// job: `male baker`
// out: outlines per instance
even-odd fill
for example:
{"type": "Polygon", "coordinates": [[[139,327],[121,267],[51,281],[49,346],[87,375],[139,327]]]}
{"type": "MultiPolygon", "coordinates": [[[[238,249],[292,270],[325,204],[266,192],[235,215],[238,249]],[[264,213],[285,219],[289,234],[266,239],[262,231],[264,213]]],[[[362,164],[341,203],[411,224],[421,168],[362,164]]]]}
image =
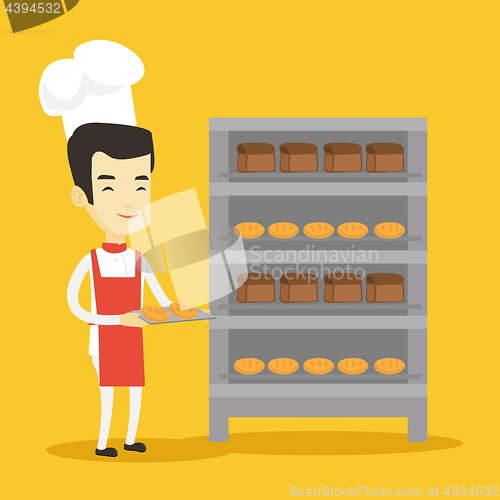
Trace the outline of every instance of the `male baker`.
{"type": "Polygon", "coordinates": [[[172,303],[164,293],[148,263],[140,253],[126,247],[126,237],[129,233],[129,222],[151,203],[151,176],[154,166],[154,153],[152,135],[148,130],[136,126],[131,86],[143,77],[144,68],[139,58],[128,49],[116,43],[105,41],[94,41],[83,44],[75,50],[74,59],[65,59],[51,64],[45,70],[40,83],[40,99],[44,111],[53,116],[62,116],[67,139],[67,152],[74,183],[70,195],[75,206],[85,208],[92,219],[105,233],[105,241],[100,248],[93,250],[80,261],[70,280],[67,293],[68,305],[78,318],[90,324],[89,352],[99,380],[101,395],[101,421],[99,437],[95,453],[100,456],[117,457],[117,450],[107,446],[113,403],[114,386],[130,387],[130,409],[128,430],[124,446],[126,451],[145,452],[146,444],[135,441],[139,418],[143,386],[145,385],[142,329],[145,323],[135,311],[141,309],[145,281],[162,307],[172,303]],[[88,272],[91,284],[91,312],[85,310],[79,305],[78,296],[81,285],[88,272]]]}

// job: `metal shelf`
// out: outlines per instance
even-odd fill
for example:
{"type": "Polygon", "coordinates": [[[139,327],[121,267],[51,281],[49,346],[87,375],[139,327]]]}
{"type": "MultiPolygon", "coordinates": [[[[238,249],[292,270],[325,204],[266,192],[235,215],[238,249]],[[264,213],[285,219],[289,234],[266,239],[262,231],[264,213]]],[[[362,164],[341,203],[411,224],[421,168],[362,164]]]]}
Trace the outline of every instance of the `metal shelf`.
{"type": "Polygon", "coordinates": [[[294,131],[304,132],[309,131],[363,131],[400,131],[407,132],[427,130],[427,118],[422,118],[209,118],[209,131],[277,131],[281,132],[294,131]]]}
{"type": "Polygon", "coordinates": [[[248,329],[254,330],[265,329],[294,330],[315,329],[331,330],[340,329],[345,330],[354,329],[380,329],[421,330],[424,334],[427,327],[427,316],[336,316],[332,315],[322,316],[262,316],[256,315],[242,316],[217,316],[217,320],[210,322],[210,331],[248,329]]]}
{"type": "Polygon", "coordinates": [[[358,374],[354,375],[342,374],[327,374],[323,375],[305,374],[290,374],[286,375],[272,374],[256,374],[252,375],[238,374],[220,374],[219,378],[231,381],[246,380],[244,381],[255,380],[278,380],[282,381],[291,380],[305,380],[309,381],[314,380],[329,380],[333,381],[338,380],[348,380],[352,381],[369,380],[382,380],[386,381],[391,380],[398,380],[421,379],[423,375],[419,374],[401,374],[388,375],[380,374],[358,374]]]}
{"type": "MultiPolygon", "coordinates": [[[[423,441],[427,440],[427,376],[426,262],[427,121],[423,118],[210,118],[210,230],[214,245],[210,253],[222,253],[225,266],[240,262],[282,264],[310,263],[322,267],[328,262],[337,265],[359,263],[383,271],[392,264],[400,265],[405,278],[406,303],[371,304],[367,303],[327,304],[322,300],[312,303],[227,304],[234,296],[211,301],[212,312],[218,307],[217,320],[210,322],[210,383],[209,387],[210,441],[228,441],[228,418],[236,417],[408,417],[408,441],[423,441]],[[265,359],[267,340],[285,343],[300,338],[298,349],[310,342],[306,332],[313,330],[326,346],[345,343],[349,347],[359,340],[356,330],[366,330],[365,339],[391,341],[407,355],[409,374],[384,375],[376,373],[372,365],[365,374],[347,375],[337,371],[324,375],[307,374],[301,367],[294,375],[272,375],[267,369],[256,375],[233,374],[230,361],[239,352],[246,352],[246,342],[256,342],[252,355],[265,359]],[[336,213],[366,214],[370,233],[363,238],[354,240],[341,238],[336,232],[328,239],[310,239],[302,233],[289,240],[273,239],[267,232],[260,238],[248,241],[246,252],[227,249],[234,241],[229,228],[247,214],[254,214],[257,221],[272,223],[269,203],[272,197],[276,205],[291,204],[276,211],[304,224],[314,212],[313,200],[326,214],[333,204],[336,213]],[[328,173],[323,170],[323,145],[331,141],[359,143],[362,147],[372,142],[397,142],[405,147],[405,172],[370,173],[365,171],[349,173],[328,173]],[[236,171],[237,145],[244,142],[270,142],[276,149],[285,142],[309,142],[318,145],[319,171],[307,173],[287,173],[283,172],[241,173],[236,171]],[[372,202],[383,214],[400,213],[409,233],[395,240],[385,240],[374,235],[373,229],[379,214],[370,209],[372,202]],[[361,252],[376,252],[362,261],[357,258],[361,252]],[[330,262],[334,249],[341,259],[330,262]]],[[[219,270],[214,261],[211,268],[219,270]]]]}
{"type": "Polygon", "coordinates": [[[419,304],[393,303],[368,303],[364,302],[352,303],[316,303],[312,302],[304,303],[287,303],[275,302],[273,303],[257,303],[235,304],[220,304],[219,309],[232,311],[241,310],[273,311],[300,310],[308,311],[313,310],[350,310],[357,311],[364,310],[421,310],[423,305],[419,304]]]}
{"type": "MultiPolygon", "coordinates": [[[[340,236],[332,236],[325,238],[320,238],[318,239],[305,236],[296,236],[289,238],[277,238],[270,236],[263,236],[256,238],[244,238],[244,242],[253,242],[257,243],[264,242],[272,242],[276,243],[283,242],[307,242],[311,243],[334,242],[344,242],[348,243],[365,242],[411,242],[422,241],[422,236],[410,236],[391,239],[382,238],[377,236],[366,236],[354,239],[345,238],[340,236]]],[[[218,238],[221,241],[234,241],[237,237],[235,233],[234,235],[222,236],[218,238]]]]}
{"type": "Polygon", "coordinates": [[[370,398],[385,397],[427,397],[427,384],[423,383],[401,384],[376,384],[372,383],[368,384],[230,384],[226,382],[216,384],[209,384],[210,397],[222,398],[259,397],[273,398],[280,397],[304,398],[325,397],[370,398]]]}
{"type": "Polygon", "coordinates": [[[281,182],[285,183],[290,182],[314,182],[320,180],[334,182],[345,182],[346,179],[354,181],[368,180],[375,183],[382,180],[389,181],[396,181],[410,178],[414,179],[423,177],[422,173],[395,172],[397,173],[383,172],[372,173],[364,172],[338,172],[328,173],[316,171],[318,172],[265,172],[261,173],[255,172],[239,173],[220,173],[218,177],[221,179],[237,179],[243,182],[281,182]]]}
{"type": "Polygon", "coordinates": [[[331,260],[331,256],[320,249],[311,251],[301,250],[297,250],[296,253],[300,252],[300,260],[293,254],[286,253],[286,250],[257,250],[253,249],[250,251],[245,251],[245,260],[241,252],[228,250],[224,252],[226,259],[229,264],[255,263],[268,264],[305,264],[310,263],[343,265],[346,264],[359,264],[360,262],[364,264],[427,264],[427,251],[423,250],[399,250],[395,251],[377,250],[372,249],[368,250],[357,250],[353,249],[345,250],[339,250],[339,252],[343,252],[341,260],[331,260]],[[362,257],[369,257],[368,261],[364,262],[359,258],[362,257]],[[372,258],[374,255],[376,259],[372,258]]]}
{"type": "Polygon", "coordinates": [[[391,183],[351,183],[347,182],[339,183],[312,182],[304,183],[296,183],[240,182],[236,183],[222,182],[209,182],[209,196],[220,196],[224,197],[233,196],[397,196],[401,197],[408,196],[427,196],[427,183],[422,182],[404,183],[395,182],[391,183]]]}

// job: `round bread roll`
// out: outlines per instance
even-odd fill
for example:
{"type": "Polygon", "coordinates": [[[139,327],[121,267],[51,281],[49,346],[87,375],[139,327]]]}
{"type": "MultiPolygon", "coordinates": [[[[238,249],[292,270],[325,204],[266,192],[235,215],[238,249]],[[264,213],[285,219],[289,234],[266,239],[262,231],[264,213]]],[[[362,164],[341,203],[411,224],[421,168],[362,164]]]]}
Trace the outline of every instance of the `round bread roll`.
{"type": "Polygon", "coordinates": [[[320,239],[326,238],[330,236],[334,233],[334,227],[330,224],[323,222],[313,222],[306,225],[303,230],[305,235],[311,238],[320,239]]]}
{"type": "Polygon", "coordinates": [[[177,302],[173,302],[175,303],[170,304],[169,309],[172,314],[182,319],[192,319],[197,316],[198,312],[195,308],[193,308],[186,304],[177,302]]]}
{"type": "Polygon", "coordinates": [[[241,223],[236,225],[234,229],[235,234],[245,239],[252,239],[260,237],[264,233],[265,229],[261,224],[254,222],[247,222],[241,223]]]}
{"type": "Polygon", "coordinates": [[[334,367],[334,363],[330,360],[325,358],[312,358],[304,362],[303,367],[306,372],[313,374],[326,374],[332,371],[334,367]]]}
{"type": "Polygon", "coordinates": [[[360,238],[366,235],[368,231],[368,227],[365,224],[357,222],[349,222],[340,225],[337,230],[339,235],[345,238],[351,239],[355,239],[360,238]]]}
{"type": "Polygon", "coordinates": [[[387,239],[393,239],[401,237],[405,232],[405,227],[401,224],[393,222],[385,222],[379,224],[375,226],[374,231],[376,235],[382,238],[387,239]]]}
{"type": "Polygon", "coordinates": [[[404,370],[405,364],[402,360],[395,358],[382,358],[375,362],[374,367],[377,372],[390,375],[399,373],[404,370]]]}
{"type": "Polygon", "coordinates": [[[281,239],[285,239],[294,237],[298,233],[299,229],[295,224],[288,222],[279,222],[270,225],[268,229],[269,234],[273,237],[281,239]]]}
{"type": "Polygon", "coordinates": [[[234,363],[234,367],[237,372],[248,375],[252,374],[256,374],[260,372],[264,369],[265,365],[260,359],[254,358],[243,358],[238,360],[234,363]]]}
{"type": "Polygon", "coordinates": [[[141,313],[143,317],[151,321],[158,322],[166,322],[169,318],[169,313],[162,308],[157,306],[145,306],[141,309],[141,313]]]}
{"type": "Polygon", "coordinates": [[[368,367],[368,363],[364,360],[359,358],[347,358],[340,361],[337,365],[338,369],[343,373],[348,374],[358,374],[362,373],[366,371],[368,367]]]}
{"type": "Polygon", "coordinates": [[[268,367],[270,371],[276,374],[290,374],[296,371],[299,366],[298,362],[292,359],[288,358],[276,358],[269,362],[268,367]]]}

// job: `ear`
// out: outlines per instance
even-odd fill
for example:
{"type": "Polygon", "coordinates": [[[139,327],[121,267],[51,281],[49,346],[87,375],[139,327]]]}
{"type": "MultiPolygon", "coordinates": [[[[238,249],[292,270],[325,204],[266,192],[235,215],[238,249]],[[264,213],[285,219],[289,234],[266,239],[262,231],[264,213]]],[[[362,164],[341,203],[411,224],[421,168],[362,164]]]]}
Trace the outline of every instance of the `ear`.
{"type": "Polygon", "coordinates": [[[84,207],[88,204],[88,200],[86,195],[83,190],[79,187],[77,186],[73,186],[71,190],[71,198],[75,206],[80,207],[84,207]]]}

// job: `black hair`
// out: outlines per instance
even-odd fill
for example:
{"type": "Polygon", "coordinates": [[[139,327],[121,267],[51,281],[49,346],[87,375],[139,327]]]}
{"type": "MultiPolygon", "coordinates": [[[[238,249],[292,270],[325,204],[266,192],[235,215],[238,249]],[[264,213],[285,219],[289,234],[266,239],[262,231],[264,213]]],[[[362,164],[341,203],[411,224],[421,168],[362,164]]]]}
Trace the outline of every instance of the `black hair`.
{"type": "Polygon", "coordinates": [[[88,123],[77,128],[68,142],[67,149],[68,158],[75,185],[81,188],[86,194],[89,204],[93,205],[92,178],[92,157],[97,152],[102,152],[115,159],[128,159],[151,155],[151,173],[154,168],[154,152],[152,135],[149,130],[133,126],[115,124],[95,123],[88,123]]]}

